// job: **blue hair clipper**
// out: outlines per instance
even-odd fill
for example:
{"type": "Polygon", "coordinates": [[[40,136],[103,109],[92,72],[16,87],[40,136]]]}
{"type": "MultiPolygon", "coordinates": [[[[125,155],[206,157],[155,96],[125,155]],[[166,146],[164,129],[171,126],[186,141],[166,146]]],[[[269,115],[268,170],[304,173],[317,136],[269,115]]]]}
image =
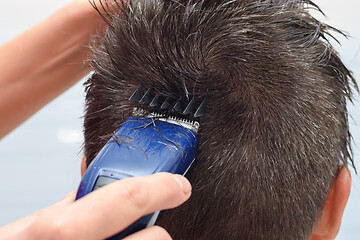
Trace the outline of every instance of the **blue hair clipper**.
{"type": "MultiPolygon", "coordinates": [[[[76,195],[76,200],[99,188],[115,181],[130,177],[144,176],[153,174],[159,172],[167,172],[184,175],[195,160],[197,148],[197,132],[199,128],[199,123],[193,119],[201,117],[204,113],[206,101],[206,96],[201,102],[198,108],[196,108],[196,101],[193,97],[187,105],[183,98],[175,100],[157,95],[153,97],[153,90],[151,87],[143,96],[141,84],[136,90],[129,100],[158,110],[150,113],[140,108],[135,108],[134,112],[134,116],[128,118],[117,130],[94,159],[87,169],[83,176],[76,195]],[[187,118],[178,117],[179,113],[187,118]]],[[[142,217],[123,231],[107,239],[121,239],[131,234],[154,224],[159,213],[157,212],[142,217]]]]}

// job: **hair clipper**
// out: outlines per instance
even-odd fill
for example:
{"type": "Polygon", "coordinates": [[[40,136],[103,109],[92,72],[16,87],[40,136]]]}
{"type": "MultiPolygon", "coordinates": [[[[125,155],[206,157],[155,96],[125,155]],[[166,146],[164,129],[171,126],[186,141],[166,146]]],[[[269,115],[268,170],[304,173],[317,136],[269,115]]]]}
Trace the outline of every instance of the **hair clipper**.
{"type": "MultiPolygon", "coordinates": [[[[199,129],[199,122],[195,120],[204,115],[206,102],[206,97],[200,101],[192,98],[188,103],[182,98],[175,100],[157,95],[153,96],[154,90],[151,88],[143,94],[141,84],[129,99],[129,101],[139,103],[141,108],[135,108],[134,112],[134,116],[130,117],[120,126],[94,159],[87,169],[83,176],[76,195],[76,200],[99,188],[115,181],[130,177],[134,177],[150,175],[159,172],[167,172],[184,175],[195,160],[197,148],[197,133],[199,129]],[[196,109],[197,102],[201,102],[196,109]],[[144,110],[145,105],[149,110],[144,110]]],[[[142,217],[123,231],[107,239],[120,239],[125,237],[146,227],[154,225],[159,213],[157,212],[142,217]]]]}

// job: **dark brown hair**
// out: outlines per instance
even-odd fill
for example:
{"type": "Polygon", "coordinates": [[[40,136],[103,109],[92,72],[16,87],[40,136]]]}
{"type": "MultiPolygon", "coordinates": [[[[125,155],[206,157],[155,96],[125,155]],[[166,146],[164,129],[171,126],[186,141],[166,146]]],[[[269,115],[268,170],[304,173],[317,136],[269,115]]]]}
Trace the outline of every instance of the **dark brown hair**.
{"type": "Polygon", "coordinates": [[[95,74],[86,82],[85,152],[88,165],[111,135],[132,112],[133,106],[128,103],[128,98],[140,83],[146,88],[152,87],[164,95],[176,98],[192,95],[208,96],[207,112],[200,128],[197,160],[187,175],[193,186],[193,195],[188,202],[176,209],[165,212],[157,223],[165,227],[175,240],[226,239],[273,240],[277,239],[297,240],[309,238],[322,210],[338,165],[352,163],[346,99],[351,99],[351,83],[356,89],[356,84],[350,72],[344,65],[329,42],[330,33],[339,31],[313,18],[308,12],[309,8],[319,9],[313,2],[306,0],[131,0],[125,3],[116,0],[117,6],[109,6],[110,2],[102,1],[104,8],[99,10],[109,25],[105,35],[101,36],[93,46],[92,66],[95,74]]]}

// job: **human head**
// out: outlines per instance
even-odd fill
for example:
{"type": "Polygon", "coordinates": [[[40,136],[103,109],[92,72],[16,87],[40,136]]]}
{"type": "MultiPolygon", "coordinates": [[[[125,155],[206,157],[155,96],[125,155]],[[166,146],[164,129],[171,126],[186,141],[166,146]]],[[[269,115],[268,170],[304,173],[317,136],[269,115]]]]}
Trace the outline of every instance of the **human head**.
{"type": "Polygon", "coordinates": [[[86,83],[85,154],[89,164],[96,154],[125,119],[132,114],[133,106],[127,100],[140,83],[146,88],[152,87],[163,94],[174,98],[185,97],[189,95],[208,96],[207,111],[201,126],[197,159],[187,175],[193,186],[193,194],[190,200],[181,207],[164,213],[158,222],[176,239],[309,239],[320,217],[339,166],[352,163],[346,105],[346,100],[351,98],[351,82],[356,86],[352,76],[328,41],[330,30],[336,30],[318,21],[309,15],[308,8],[317,7],[309,0],[233,0],[213,0],[173,1],[167,0],[131,1],[100,10],[109,23],[108,31],[93,47],[92,66],[95,74],[86,83]]]}

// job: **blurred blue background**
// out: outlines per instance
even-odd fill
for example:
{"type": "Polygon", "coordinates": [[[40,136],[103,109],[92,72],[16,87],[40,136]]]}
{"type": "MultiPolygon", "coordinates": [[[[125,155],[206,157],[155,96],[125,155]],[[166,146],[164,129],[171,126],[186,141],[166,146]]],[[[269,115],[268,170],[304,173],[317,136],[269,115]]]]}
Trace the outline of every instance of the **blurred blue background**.
{"type": "MultiPolygon", "coordinates": [[[[45,107],[17,129],[0,141],[0,226],[4,225],[38,210],[51,205],[59,200],[67,193],[76,189],[80,179],[80,163],[82,155],[82,118],[84,107],[84,94],[82,81],[45,107]]],[[[356,79],[360,80],[360,34],[358,10],[360,9],[360,2],[356,0],[314,0],[326,14],[326,18],[317,14],[323,21],[349,33],[352,37],[348,40],[339,36],[342,46],[335,45],[347,66],[354,72],[356,79]]],[[[10,1],[0,0],[0,44],[4,43],[27,29],[43,20],[57,9],[71,1],[68,0],[26,0],[10,1]]],[[[360,214],[360,177],[353,173],[352,192],[343,219],[342,225],[337,240],[347,240],[360,239],[360,222],[357,218],[360,214]]],[[[356,165],[360,172],[360,128],[356,123],[360,124],[360,106],[359,97],[356,93],[354,105],[349,104],[351,116],[350,123],[354,141],[354,153],[356,165]]]]}

